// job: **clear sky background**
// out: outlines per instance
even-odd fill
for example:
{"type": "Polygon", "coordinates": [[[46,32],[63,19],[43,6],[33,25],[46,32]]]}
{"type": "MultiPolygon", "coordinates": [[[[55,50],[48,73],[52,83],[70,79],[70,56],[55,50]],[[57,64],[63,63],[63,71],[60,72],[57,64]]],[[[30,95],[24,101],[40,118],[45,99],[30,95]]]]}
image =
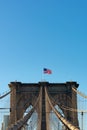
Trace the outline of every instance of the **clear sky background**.
{"type": "Polygon", "coordinates": [[[12,81],[16,80],[21,82],[30,83],[28,82],[36,83],[40,81],[45,78],[46,81],[53,82],[57,82],[59,83],[69,81],[75,81],[80,84],[79,88],[83,93],[87,94],[87,1],[85,0],[4,0],[0,0],[0,95],[4,92],[9,89],[8,84],[12,81]],[[52,70],[52,74],[43,76],[43,69],[44,67],[48,68],[52,70]]]}
{"type": "Polygon", "coordinates": [[[23,82],[37,82],[41,81],[42,74],[43,72],[43,68],[46,67],[52,70],[52,75],[45,75],[45,79],[50,82],[64,82],[73,80],[78,82],[80,85],[79,89],[83,91],[87,91],[87,1],[83,0],[36,0],[25,0],[27,1],[21,0],[5,0],[0,2],[0,93],[1,93],[8,89],[8,83],[15,80],[23,82]]]}

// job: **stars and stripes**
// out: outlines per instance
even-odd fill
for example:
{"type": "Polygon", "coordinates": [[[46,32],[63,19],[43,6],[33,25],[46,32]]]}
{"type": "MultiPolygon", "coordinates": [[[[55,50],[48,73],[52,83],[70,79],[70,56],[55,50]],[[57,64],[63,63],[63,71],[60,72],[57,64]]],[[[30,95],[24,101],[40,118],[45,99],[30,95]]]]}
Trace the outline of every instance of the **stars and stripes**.
{"type": "Polygon", "coordinates": [[[43,71],[44,74],[52,74],[52,71],[50,69],[44,68],[43,71]]]}

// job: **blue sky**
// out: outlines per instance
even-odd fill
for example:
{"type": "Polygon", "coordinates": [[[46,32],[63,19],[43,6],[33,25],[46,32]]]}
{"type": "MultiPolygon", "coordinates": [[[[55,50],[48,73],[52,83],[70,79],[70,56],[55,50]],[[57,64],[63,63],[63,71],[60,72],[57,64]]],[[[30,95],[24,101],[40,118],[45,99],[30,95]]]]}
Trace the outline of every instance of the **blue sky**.
{"type": "Polygon", "coordinates": [[[45,75],[45,79],[50,82],[64,82],[72,80],[77,81],[80,85],[79,89],[83,90],[87,90],[86,82],[87,76],[87,60],[86,62],[87,56],[87,7],[86,9],[87,1],[71,0],[43,0],[44,1],[36,0],[38,1],[32,0],[33,1],[28,0],[24,1],[24,0],[19,1],[7,0],[9,1],[3,0],[5,1],[0,1],[0,62],[0,93],[8,89],[8,82],[17,80],[23,82],[37,82],[41,80],[41,76],[43,72],[43,68],[46,67],[52,70],[52,75],[45,75]]]}
{"type": "Polygon", "coordinates": [[[79,89],[83,92],[87,94],[87,1],[85,0],[36,0],[25,0],[27,1],[21,0],[4,0],[0,2],[0,94],[1,94],[9,89],[8,86],[9,82],[17,80],[18,81],[27,83],[32,82],[32,83],[41,81],[41,78],[45,78],[49,82],[58,82],[75,81],[80,84],[79,89]],[[52,70],[52,74],[43,76],[43,69],[44,67],[48,68],[52,70]]]}

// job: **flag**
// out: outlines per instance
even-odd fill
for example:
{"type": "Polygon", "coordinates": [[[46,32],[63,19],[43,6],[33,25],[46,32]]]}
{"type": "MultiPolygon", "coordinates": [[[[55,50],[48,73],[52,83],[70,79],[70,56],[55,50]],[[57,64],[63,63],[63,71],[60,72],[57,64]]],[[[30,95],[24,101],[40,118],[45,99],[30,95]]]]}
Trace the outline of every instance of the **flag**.
{"type": "Polygon", "coordinates": [[[52,71],[50,69],[44,68],[43,70],[44,74],[52,74],[52,71]]]}

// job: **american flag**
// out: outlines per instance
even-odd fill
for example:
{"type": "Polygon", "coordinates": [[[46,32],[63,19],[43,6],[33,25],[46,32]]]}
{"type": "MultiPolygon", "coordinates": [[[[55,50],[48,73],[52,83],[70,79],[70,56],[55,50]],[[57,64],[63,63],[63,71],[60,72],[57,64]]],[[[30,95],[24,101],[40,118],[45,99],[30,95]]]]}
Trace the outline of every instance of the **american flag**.
{"type": "Polygon", "coordinates": [[[43,71],[44,74],[52,74],[52,71],[50,69],[44,68],[43,71]]]}

